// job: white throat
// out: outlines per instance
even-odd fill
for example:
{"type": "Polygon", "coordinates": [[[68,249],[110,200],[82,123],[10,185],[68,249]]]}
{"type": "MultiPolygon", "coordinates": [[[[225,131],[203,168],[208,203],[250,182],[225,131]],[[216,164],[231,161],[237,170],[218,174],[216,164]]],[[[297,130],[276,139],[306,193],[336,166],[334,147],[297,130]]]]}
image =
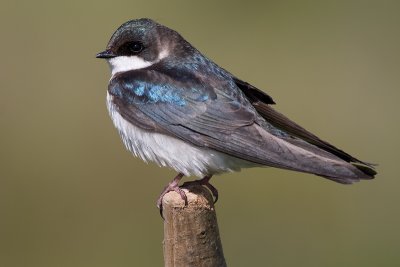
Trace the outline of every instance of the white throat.
{"type": "Polygon", "coordinates": [[[133,70],[142,69],[150,66],[158,62],[168,56],[169,52],[166,50],[162,50],[155,61],[147,61],[142,58],[138,56],[120,56],[113,58],[108,59],[108,62],[110,66],[112,76],[119,72],[123,72],[133,70]]]}

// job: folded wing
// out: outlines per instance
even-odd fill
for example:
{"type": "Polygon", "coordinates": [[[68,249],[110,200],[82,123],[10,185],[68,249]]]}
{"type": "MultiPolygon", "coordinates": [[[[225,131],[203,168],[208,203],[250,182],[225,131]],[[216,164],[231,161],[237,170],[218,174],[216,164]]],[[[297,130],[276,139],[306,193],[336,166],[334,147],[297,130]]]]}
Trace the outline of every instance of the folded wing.
{"type": "MultiPolygon", "coordinates": [[[[269,110],[266,103],[274,103],[271,97],[265,95],[259,90],[244,82],[236,86],[233,80],[209,81],[205,80],[204,76],[198,77],[180,70],[181,79],[172,74],[171,70],[165,71],[159,68],[150,68],[122,73],[115,76],[111,81],[109,87],[109,93],[114,96],[114,103],[123,117],[138,126],[151,131],[160,132],[183,140],[197,146],[206,147],[249,161],[269,166],[316,174],[343,183],[351,183],[360,179],[368,179],[373,177],[372,169],[364,165],[361,169],[350,163],[354,158],[350,157],[348,162],[341,153],[333,153],[327,149],[323,149],[324,141],[319,147],[312,135],[304,135],[302,140],[301,131],[297,134],[295,126],[287,127],[287,123],[280,122],[281,117],[272,115],[256,105],[257,99],[261,99],[265,110],[269,110]],[[251,92],[247,94],[244,89],[247,86],[251,92]],[[294,131],[296,138],[289,137],[294,131]],[[277,134],[286,131],[290,134],[277,134]]],[[[358,160],[354,163],[364,164],[358,160]]]]}

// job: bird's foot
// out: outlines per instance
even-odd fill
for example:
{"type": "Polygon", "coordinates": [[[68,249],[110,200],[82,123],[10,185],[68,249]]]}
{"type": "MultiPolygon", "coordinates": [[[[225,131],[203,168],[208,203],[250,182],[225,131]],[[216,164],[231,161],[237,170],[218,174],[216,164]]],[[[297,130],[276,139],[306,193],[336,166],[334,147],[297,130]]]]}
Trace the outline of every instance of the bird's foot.
{"type": "Polygon", "coordinates": [[[157,206],[159,209],[161,217],[163,218],[163,212],[162,214],[163,209],[162,204],[163,197],[169,192],[174,191],[178,193],[184,201],[185,203],[185,207],[188,203],[187,198],[185,192],[179,187],[179,183],[182,178],[184,175],[181,173],[179,173],[164,189],[157,201],[157,206]]]}
{"type": "Polygon", "coordinates": [[[218,190],[211,184],[209,182],[212,176],[213,175],[208,175],[210,176],[206,176],[199,180],[185,182],[182,186],[182,187],[190,185],[201,185],[207,187],[211,192],[214,197],[214,205],[218,200],[218,190]]]}

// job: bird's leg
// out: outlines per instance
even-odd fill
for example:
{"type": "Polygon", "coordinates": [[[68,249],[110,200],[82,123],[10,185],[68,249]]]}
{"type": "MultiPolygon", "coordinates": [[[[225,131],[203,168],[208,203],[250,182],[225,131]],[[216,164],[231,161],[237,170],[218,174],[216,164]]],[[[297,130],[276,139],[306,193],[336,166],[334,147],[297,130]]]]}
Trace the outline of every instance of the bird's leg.
{"type": "Polygon", "coordinates": [[[185,203],[185,207],[188,203],[187,202],[187,198],[185,192],[180,188],[179,187],[179,183],[182,178],[183,178],[184,174],[182,173],[178,173],[176,177],[165,187],[163,191],[159,197],[157,201],[157,206],[160,210],[161,217],[162,215],[162,201],[164,196],[169,192],[174,191],[178,193],[184,201],[185,203]]]}
{"type": "Polygon", "coordinates": [[[212,176],[213,175],[208,175],[199,180],[185,182],[182,186],[193,185],[199,185],[206,186],[211,192],[214,197],[214,202],[215,204],[218,200],[218,190],[211,184],[209,182],[212,176]]]}

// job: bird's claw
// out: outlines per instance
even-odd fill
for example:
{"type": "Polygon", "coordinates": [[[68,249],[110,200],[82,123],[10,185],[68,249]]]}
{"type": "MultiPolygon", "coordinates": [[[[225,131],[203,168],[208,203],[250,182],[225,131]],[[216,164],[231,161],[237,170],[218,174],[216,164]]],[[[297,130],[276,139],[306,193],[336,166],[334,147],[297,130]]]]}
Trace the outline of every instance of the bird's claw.
{"type": "MultiPolygon", "coordinates": [[[[188,204],[188,202],[186,194],[179,186],[179,181],[182,179],[183,175],[182,173],[179,173],[164,189],[157,201],[157,206],[159,209],[161,217],[164,219],[163,214],[163,208],[162,204],[163,198],[167,193],[173,191],[177,192],[184,201],[186,207],[188,204]]],[[[207,187],[211,192],[214,198],[214,205],[218,200],[218,191],[214,186],[209,183],[211,176],[205,176],[205,177],[199,180],[185,182],[182,186],[183,187],[193,185],[199,185],[207,187]]]]}
{"type": "Polygon", "coordinates": [[[187,197],[185,193],[179,186],[179,181],[182,179],[183,175],[182,173],[179,173],[164,189],[157,201],[157,206],[160,212],[161,217],[164,219],[163,214],[163,210],[162,201],[164,196],[169,192],[174,191],[178,193],[184,201],[186,207],[188,204],[188,202],[187,197]]]}
{"type": "Polygon", "coordinates": [[[209,183],[209,181],[211,178],[211,176],[205,176],[205,177],[199,180],[185,182],[182,186],[195,185],[201,185],[207,187],[211,192],[214,198],[214,205],[218,200],[218,195],[219,197],[218,191],[213,185],[209,183]]]}

